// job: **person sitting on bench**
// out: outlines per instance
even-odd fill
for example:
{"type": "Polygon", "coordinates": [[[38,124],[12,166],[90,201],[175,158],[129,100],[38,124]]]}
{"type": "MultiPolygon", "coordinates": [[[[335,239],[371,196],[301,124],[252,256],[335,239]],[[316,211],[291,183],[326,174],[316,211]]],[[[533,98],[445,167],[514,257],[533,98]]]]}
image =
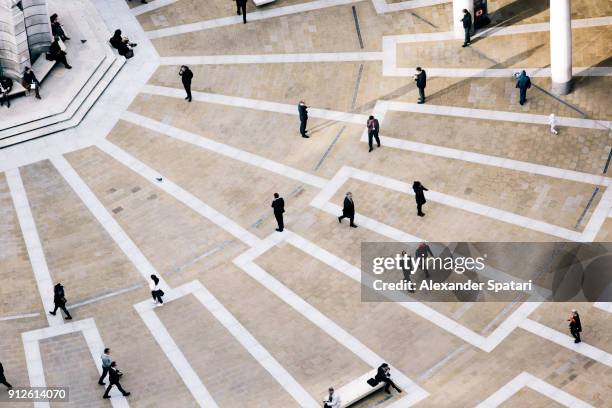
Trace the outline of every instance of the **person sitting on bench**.
{"type": "Polygon", "coordinates": [[[326,408],[340,408],[341,404],[341,400],[337,393],[335,392],[333,387],[330,387],[328,391],[329,391],[329,395],[323,401],[323,407],[326,408]]]}
{"type": "Polygon", "coordinates": [[[127,37],[122,37],[122,33],[120,29],[116,29],[114,34],[112,38],[110,39],[110,43],[114,48],[118,50],[119,55],[125,56],[129,54],[133,47],[138,45],[135,43],[131,43],[127,37]]]}
{"type": "Polygon", "coordinates": [[[71,39],[66,35],[62,25],[60,22],[56,13],[54,13],[50,18],[52,33],[53,37],[58,36],[63,41],[67,41],[71,39]]]}
{"type": "Polygon", "coordinates": [[[49,51],[46,55],[47,60],[51,60],[59,62],[65,65],[65,69],[71,69],[72,67],[67,61],[66,56],[66,52],[62,48],[60,44],[60,40],[59,36],[55,36],[53,41],[50,46],[49,51]]]}
{"type": "Polygon", "coordinates": [[[378,367],[377,373],[374,378],[379,382],[384,382],[385,384],[384,389],[386,393],[391,394],[389,388],[392,387],[397,391],[401,393],[403,391],[395,385],[395,384],[391,379],[390,372],[390,368],[387,363],[383,363],[380,367],[378,367]]]}
{"type": "Polygon", "coordinates": [[[13,84],[13,82],[11,78],[3,77],[4,76],[0,77],[0,106],[4,105],[4,102],[8,103],[7,104],[7,108],[10,108],[10,105],[9,94],[12,88],[13,84]]]}
{"type": "Polygon", "coordinates": [[[28,92],[34,90],[36,99],[41,99],[39,92],[40,84],[33,71],[28,67],[26,67],[23,74],[22,79],[22,85],[28,92]]]}

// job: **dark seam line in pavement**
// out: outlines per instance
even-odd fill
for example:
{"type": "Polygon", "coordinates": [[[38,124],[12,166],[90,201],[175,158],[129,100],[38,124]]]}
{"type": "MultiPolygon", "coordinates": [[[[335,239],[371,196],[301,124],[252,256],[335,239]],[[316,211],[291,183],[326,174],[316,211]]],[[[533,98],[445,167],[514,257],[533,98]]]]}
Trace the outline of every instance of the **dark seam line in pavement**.
{"type": "MultiPolygon", "coordinates": [[[[608,171],[609,166],[612,159],[612,147],[609,153],[608,158],[604,167],[603,174],[606,174],[608,171]]],[[[611,133],[610,131],[609,133],[611,133]]]]}
{"type": "Polygon", "coordinates": [[[145,286],[142,284],[136,284],[116,291],[110,292],[106,292],[91,298],[66,306],[70,310],[93,303],[126,293],[145,286]]]}
{"type": "Polygon", "coordinates": [[[196,263],[202,259],[214,254],[214,253],[218,252],[223,249],[227,246],[236,240],[230,239],[232,240],[225,240],[215,247],[209,250],[202,254],[197,256],[191,260],[167,273],[165,276],[169,276],[173,274],[178,273],[182,271],[186,268],[196,263]]]}
{"type": "Polygon", "coordinates": [[[359,41],[360,48],[363,49],[364,47],[362,38],[360,30],[359,22],[356,10],[356,8],[353,4],[352,9],[352,11],[354,19],[356,29],[359,41]]]}
{"type": "Polygon", "coordinates": [[[579,227],[583,220],[586,214],[593,202],[595,197],[601,188],[598,185],[594,190],[590,199],[583,211],[577,222],[575,226],[575,228],[579,228],[579,227]]]}
{"type": "Polygon", "coordinates": [[[320,168],[324,161],[327,157],[331,150],[334,146],[343,132],[347,126],[343,126],[335,137],[334,139],[327,149],[314,169],[315,172],[320,168]]]}
{"type": "Polygon", "coordinates": [[[536,88],[542,92],[553,98],[564,105],[577,112],[583,116],[583,118],[587,118],[588,116],[587,114],[571,104],[565,101],[553,94],[547,91],[541,87],[535,84],[533,84],[535,88],[536,88]]]}
{"type": "Polygon", "coordinates": [[[362,62],[359,66],[357,78],[356,83],[354,89],[351,105],[351,112],[354,112],[359,89],[360,83],[362,77],[364,66],[362,62]]]}
{"type": "Polygon", "coordinates": [[[431,26],[432,27],[437,29],[438,27],[426,19],[413,12],[410,12],[410,14],[414,17],[415,17],[419,20],[431,26]]]}

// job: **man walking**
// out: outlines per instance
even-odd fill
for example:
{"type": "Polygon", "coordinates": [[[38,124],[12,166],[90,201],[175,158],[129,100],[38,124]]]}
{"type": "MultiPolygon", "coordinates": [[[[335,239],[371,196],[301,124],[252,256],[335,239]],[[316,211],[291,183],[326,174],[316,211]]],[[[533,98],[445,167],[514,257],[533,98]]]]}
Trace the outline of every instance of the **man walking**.
{"type": "Polygon", "coordinates": [[[183,65],[180,69],[179,74],[180,77],[185,90],[187,95],[185,98],[188,102],[192,102],[191,86],[191,82],[193,77],[193,73],[187,66],[183,65]]]}
{"type": "Polygon", "coordinates": [[[461,47],[466,47],[471,44],[470,34],[472,26],[472,17],[468,10],[467,9],[463,9],[463,18],[461,19],[463,26],[465,35],[464,38],[464,43],[461,47]]]}
{"type": "Polygon", "coordinates": [[[520,94],[520,99],[519,101],[520,105],[524,105],[526,101],[526,95],[527,89],[531,88],[531,83],[530,79],[527,75],[525,70],[522,70],[522,71],[517,80],[516,88],[519,88],[520,94]]]}
{"type": "Polygon", "coordinates": [[[419,98],[418,103],[421,104],[425,103],[425,98],[426,76],[426,72],[421,67],[417,67],[416,70],[416,74],[414,75],[414,79],[416,83],[416,85],[419,91],[419,98]]]}
{"type": "Polygon", "coordinates": [[[303,138],[308,138],[310,137],[306,134],[307,132],[306,128],[307,124],[308,117],[307,108],[308,108],[305,103],[304,100],[300,100],[299,104],[298,105],[298,109],[300,121],[300,134],[301,134],[303,138]]]}
{"type": "Polygon", "coordinates": [[[423,186],[419,181],[414,181],[413,186],[413,190],[415,194],[415,198],[417,207],[417,215],[421,217],[425,216],[425,213],[422,212],[422,207],[426,202],[425,196],[424,195],[424,191],[428,191],[428,189],[423,186]]]}
{"type": "Polygon", "coordinates": [[[72,318],[66,307],[67,302],[65,297],[64,286],[59,283],[54,286],[54,310],[48,312],[55,317],[58,308],[62,310],[66,316],[65,319],[70,321],[72,318]]]}
{"type": "Polygon", "coordinates": [[[343,211],[342,216],[338,216],[338,220],[341,224],[343,218],[349,218],[350,222],[350,227],[356,228],[357,227],[354,223],[355,210],[354,203],[352,197],[352,193],[347,191],[343,204],[343,211]]]}
{"type": "Polygon", "coordinates": [[[100,378],[99,379],[98,384],[101,385],[105,385],[104,380],[109,371],[112,361],[110,355],[110,350],[109,348],[105,348],[103,354],[101,355],[102,369],[102,373],[100,378]]]}
{"type": "Polygon", "coordinates": [[[108,373],[109,375],[109,384],[103,396],[104,399],[112,398],[108,395],[113,385],[117,387],[123,396],[129,396],[131,393],[124,390],[119,382],[120,378],[123,374],[116,368],[116,362],[112,361],[110,365],[108,373]]]}
{"type": "Polygon", "coordinates": [[[237,10],[237,14],[240,15],[242,14],[243,18],[243,23],[245,24],[247,23],[246,16],[246,10],[247,0],[236,0],[237,10]]]}
{"type": "Polygon", "coordinates": [[[277,232],[282,232],[284,228],[283,216],[284,210],[284,201],[282,197],[280,197],[278,193],[274,193],[274,198],[271,206],[273,209],[274,215],[277,221],[278,225],[277,232]]]}
{"type": "Polygon", "coordinates": [[[580,333],[582,330],[580,318],[578,312],[574,309],[573,309],[569,319],[567,320],[571,323],[569,323],[569,327],[571,335],[575,338],[574,343],[579,343],[581,342],[580,333]]]}
{"type": "Polygon", "coordinates": [[[2,384],[6,386],[9,389],[13,388],[11,384],[7,382],[6,378],[4,374],[4,370],[1,361],[0,363],[0,384],[2,384]]]}
{"type": "Polygon", "coordinates": [[[373,138],[375,138],[379,148],[381,146],[379,136],[379,122],[374,116],[370,116],[367,122],[368,134],[369,152],[373,151],[373,138]]]}

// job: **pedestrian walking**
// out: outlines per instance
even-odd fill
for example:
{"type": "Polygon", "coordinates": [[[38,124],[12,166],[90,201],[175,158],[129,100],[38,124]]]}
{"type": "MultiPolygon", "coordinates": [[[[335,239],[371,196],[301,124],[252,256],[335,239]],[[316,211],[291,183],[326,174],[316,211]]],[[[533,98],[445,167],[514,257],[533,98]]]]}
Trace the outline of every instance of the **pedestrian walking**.
{"type": "Polygon", "coordinates": [[[522,70],[517,80],[516,87],[517,88],[519,89],[520,93],[520,99],[519,101],[520,105],[524,105],[526,101],[526,97],[527,89],[531,88],[531,83],[530,79],[527,75],[525,70],[522,70]]]}
{"type": "Polygon", "coordinates": [[[393,387],[397,392],[401,393],[403,391],[395,385],[391,378],[390,369],[389,365],[387,363],[383,363],[378,368],[376,376],[374,377],[375,381],[376,379],[379,383],[382,382],[386,383],[384,389],[386,393],[391,394],[390,387],[393,387]]]}
{"type": "Polygon", "coordinates": [[[163,301],[162,297],[164,294],[163,290],[160,289],[159,284],[160,280],[159,279],[156,275],[152,274],[153,275],[150,275],[151,280],[152,280],[149,285],[151,290],[151,294],[153,299],[153,303],[158,305],[161,306],[163,305],[163,301]]]}
{"type": "Polygon", "coordinates": [[[284,228],[283,215],[284,211],[285,213],[284,206],[284,201],[282,197],[280,197],[278,193],[274,193],[274,198],[271,206],[273,209],[274,215],[276,219],[278,227],[275,231],[282,232],[284,228]]]}
{"type": "Polygon", "coordinates": [[[191,84],[193,76],[193,72],[186,65],[182,65],[180,69],[179,74],[187,96],[184,98],[189,102],[193,101],[192,100],[191,88],[191,84]]]}
{"type": "Polygon", "coordinates": [[[374,116],[370,116],[367,122],[368,134],[369,152],[373,151],[373,137],[376,141],[378,147],[381,147],[379,136],[379,122],[374,116]]]}
{"type": "Polygon", "coordinates": [[[350,222],[350,227],[356,228],[357,227],[354,223],[355,210],[354,203],[352,197],[352,193],[347,191],[343,204],[343,209],[342,216],[338,216],[338,220],[341,224],[343,218],[349,218],[350,222]]]}
{"type": "Polygon", "coordinates": [[[62,310],[66,316],[65,319],[70,321],[72,318],[66,307],[67,302],[65,297],[65,293],[63,285],[61,283],[57,283],[54,287],[54,310],[48,312],[55,317],[58,308],[62,310]]]}
{"type": "Polygon", "coordinates": [[[556,117],[553,112],[549,115],[549,119],[548,121],[550,128],[550,132],[556,135],[558,134],[558,130],[557,132],[556,127],[557,122],[556,117]]]}
{"type": "Polygon", "coordinates": [[[247,23],[246,16],[246,10],[247,0],[236,0],[237,10],[237,14],[240,15],[242,14],[243,18],[243,24],[245,24],[247,23]]]}
{"type": "Polygon", "coordinates": [[[424,191],[428,191],[429,190],[418,181],[414,181],[413,186],[413,190],[415,194],[415,198],[417,207],[417,215],[422,217],[426,215],[422,211],[422,207],[426,202],[424,191]]]}
{"type": "Polygon", "coordinates": [[[323,400],[323,408],[340,408],[342,403],[341,400],[340,396],[335,392],[333,387],[330,387],[328,391],[329,393],[327,397],[323,400]]]}
{"type": "Polygon", "coordinates": [[[574,343],[579,343],[581,342],[580,333],[582,332],[582,328],[581,324],[580,317],[576,309],[573,309],[569,319],[568,318],[569,323],[569,327],[571,335],[574,337],[574,343]]]}
{"type": "Polygon", "coordinates": [[[301,134],[303,138],[308,138],[306,126],[307,126],[308,114],[307,110],[308,108],[305,103],[304,100],[300,100],[299,105],[298,103],[298,108],[300,123],[300,134],[301,134]]]}
{"type": "Polygon", "coordinates": [[[108,372],[109,378],[109,384],[103,396],[104,400],[105,399],[111,398],[109,393],[113,385],[117,387],[123,396],[129,396],[131,393],[124,390],[120,383],[120,379],[123,373],[116,368],[116,362],[112,361],[110,365],[108,372]]]}
{"type": "Polygon", "coordinates": [[[9,389],[13,388],[13,387],[6,379],[4,372],[3,366],[1,362],[0,363],[0,384],[2,384],[6,386],[9,389]]]}
{"type": "Polygon", "coordinates": [[[424,271],[426,278],[430,277],[427,264],[427,260],[428,256],[434,256],[434,255],[430,248],[428,244],[424,243],[420,243],[415,252],[415,257],[419,262],[420,267],[424,271]]]}
{"type": "Polygon", "coordinates": [[[105,385],[105,384],[104,380],[109,371],[112,361],[111,357],[110,356],[110,350],[109,348],[105,348],[103,353],[101,356],[102,369],[102,373],[99,379],[98,384],[101,385],[105,385]]]}
{"type": "Polygon", "coordinates": [[[414,79],[416,83],[416,85],[419,91],[419,98],[418,103],[421,104],[425,103],[425,98],[426,76],[426,72],[421,67],[417,67],[416,70],[416,74],[414,75],[414,79]]]}
{"type": "Polygon", "coordinates": [[[468,10],[467,9],[463,9],[463,16],[461,20],[460,21],[462,22],[464,30],[464,42],[462,46],[462,47],[466,47],[471,44],[470,33],[471,33],[472,23],[472,17],[468,10]]]}

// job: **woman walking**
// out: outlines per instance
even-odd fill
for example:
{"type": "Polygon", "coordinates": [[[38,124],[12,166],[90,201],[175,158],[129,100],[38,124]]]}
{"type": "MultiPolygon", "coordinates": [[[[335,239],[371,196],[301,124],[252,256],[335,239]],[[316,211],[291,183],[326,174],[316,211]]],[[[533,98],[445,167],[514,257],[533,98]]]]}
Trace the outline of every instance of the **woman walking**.
{"type": "Polygon", "coordinates": [[[161,306],[163,305],[163,301],[162,297],[164,294],[163,290],[159,289],[159,284],[160,280],[159,279],[156,275],[152,274],[150,277],[152,281],[153,282],[150,282],[151,293],[153,300],[154,304],[158,304],[161,306]]]}
{"type": "Polygon", "coordinates": [[[425,216],[425,213],[422,212],[422,207],[426,202],[425,196],[424,195],[424,191],[428,191],[428,189],[422,185],[419,181],[414,181],[413,185],[413,189],[415,194],[415,198],[417,207],[417,215],[421,217],[425,216]]]}

